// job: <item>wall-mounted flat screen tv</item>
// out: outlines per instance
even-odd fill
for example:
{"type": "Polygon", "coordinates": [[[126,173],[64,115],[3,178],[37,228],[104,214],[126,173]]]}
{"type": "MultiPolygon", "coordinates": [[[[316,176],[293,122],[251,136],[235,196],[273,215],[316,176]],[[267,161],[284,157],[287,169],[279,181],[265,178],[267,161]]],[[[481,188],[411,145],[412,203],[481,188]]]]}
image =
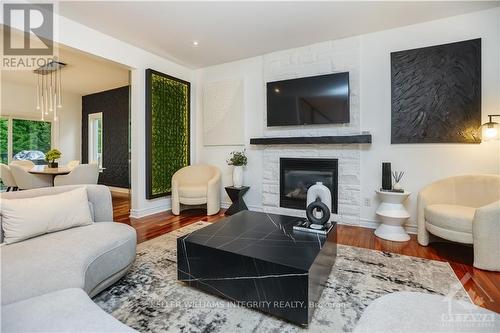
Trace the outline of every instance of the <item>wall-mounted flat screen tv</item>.
{"type": "Polygon", "coordinates": [[[338,73],[272,82],[267,82],[267,126],[274,126],[307,125],[318,124],[326,124],[349,123],[350,119],[349,108],[349,72],[338,73]]]}

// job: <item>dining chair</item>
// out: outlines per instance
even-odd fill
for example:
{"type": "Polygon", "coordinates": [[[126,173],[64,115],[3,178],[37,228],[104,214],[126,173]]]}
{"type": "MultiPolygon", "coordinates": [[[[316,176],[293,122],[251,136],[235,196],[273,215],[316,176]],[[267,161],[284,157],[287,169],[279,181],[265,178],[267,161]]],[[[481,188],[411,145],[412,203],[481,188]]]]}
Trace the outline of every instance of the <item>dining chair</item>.
{"type": "Polygon", "coordinates": [[[81,164],[76,166],[69,174],[65,175],[59,175],[55,177],[54,182],[54,186],[72,185],[83,184],[97,184],[99,173],[99,168],[97,163],[91,163],[89,164],[81,164]]]}
{"type": "Polygon", "coordinates": [[[10,164],[10,169],[16,184],[19,189],[24,190],[37,188],[48,187],[52,187],[52,176],[48,175],[34,174],[29,173],[27,169],[19,165],[15,164],[10,164]]]}
{"type": "Polygon", "coordinates": [[[72,170],[81,163],[80,162],[79,160],[73,160],[71,161],[66,164],[66,168],[70,170],[72,170]]]}
{"type": "Polygon", "coordinates": [[[0,178],[3,184],[6,188],[7,192],[11,190],[17,190],[17,185],[10,169],[8,165],[1,163],[0,166],[0,178]]]}
{"type": "Polygon", "coordinates": [[[28,160],[14,160],[12,161],[11,161],[10,165],[15,165],[23,167],[23,168],[28,170],[34,167],[35,165],[32,161],[28,160]]]}

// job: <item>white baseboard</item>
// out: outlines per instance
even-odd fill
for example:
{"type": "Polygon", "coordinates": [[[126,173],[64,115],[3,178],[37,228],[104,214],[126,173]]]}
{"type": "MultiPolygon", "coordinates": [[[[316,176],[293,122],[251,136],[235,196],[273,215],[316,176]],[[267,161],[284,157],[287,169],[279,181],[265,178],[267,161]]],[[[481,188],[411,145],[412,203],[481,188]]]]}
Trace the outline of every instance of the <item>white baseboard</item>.
{"type": "Polygon", "coordinates": [[[141,218],[159,213],[166,212],[171,210],[171,206],[170,204],[166,205],[162,204],[164,205],[151,207],[140,209],[131,209],[130,212],[130,217],[133,218],[141,218]]]}

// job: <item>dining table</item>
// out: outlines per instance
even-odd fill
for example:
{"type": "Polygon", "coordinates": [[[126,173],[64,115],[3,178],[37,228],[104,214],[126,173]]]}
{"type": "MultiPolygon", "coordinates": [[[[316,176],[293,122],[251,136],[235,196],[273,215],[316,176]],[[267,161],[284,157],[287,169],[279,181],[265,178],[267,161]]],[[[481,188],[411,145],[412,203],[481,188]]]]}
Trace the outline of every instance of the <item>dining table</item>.
{"type": "Polygon", "coordinates": [[[32,168],[28,170],[29,173],[34,174],[48,175],[52,176],[52,183],[54,187],[54,180],[57,175],[65,175],[70,173],[71,171],[69,168],[65,167],[49,168],[48,165],[37,165],[32,168]]]}

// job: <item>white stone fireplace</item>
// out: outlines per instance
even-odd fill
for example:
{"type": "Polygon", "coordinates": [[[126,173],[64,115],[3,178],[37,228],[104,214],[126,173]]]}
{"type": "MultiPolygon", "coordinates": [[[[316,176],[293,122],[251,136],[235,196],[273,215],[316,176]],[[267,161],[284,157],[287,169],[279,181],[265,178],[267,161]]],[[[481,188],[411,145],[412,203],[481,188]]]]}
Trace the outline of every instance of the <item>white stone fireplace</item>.
{"type": "MultiPolygon", "coordinates": [[[[263,133],[265,137],[310,137],[360,134],[360,110],[359,101],[360,83],[359,39],[349,39],[320,43],[305,47],[272,53],[264,57],[264,76],[265,82],[339,72],[349,72],[350,96],[350,124],[304,126],[276,127],[267,127],[265,117],[263,133]]],[[[300,210],[280,207],[280,158],[301,158],[338,159],[338,214],[332,214],[332,219],[341,223],[359,225],[361,205],[360,182],[360,152],[361,146],[357,144],[310,144],[294,145],[268,145],[263,150],[262,202],[264,211],[284,214],[305,217],[305,210],[300,210]]]]}
{"type": "Polygon", "coordinates": [[[263,196],[263,207],[264,211],[288,215],[305,217],[305,210],[292,209],[280,207],[280,158],[313,158],[338,159],[338,185],[337,214],[332,214],[332,218],[339,222],[347,224],[359,224],[360,207],[360,181],[359,152],[356,148],[346,145],[333,148],[329,146],[300,147],[292,146],[269,147],[264,150],[263,196]]]}

